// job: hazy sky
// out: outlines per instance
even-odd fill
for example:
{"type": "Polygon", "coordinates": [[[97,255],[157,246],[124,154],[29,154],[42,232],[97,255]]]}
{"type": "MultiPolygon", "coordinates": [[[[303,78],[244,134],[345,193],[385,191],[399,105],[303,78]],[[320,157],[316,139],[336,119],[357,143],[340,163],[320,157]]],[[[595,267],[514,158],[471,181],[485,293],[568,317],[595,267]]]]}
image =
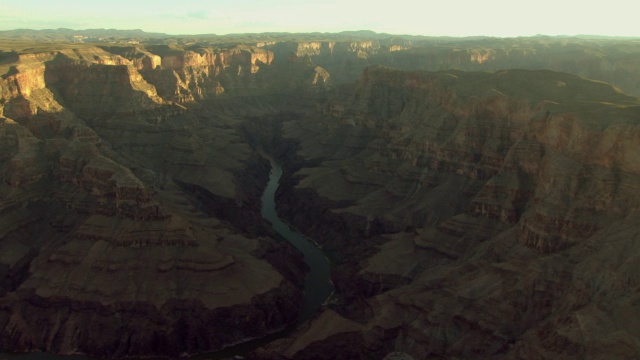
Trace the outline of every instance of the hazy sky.
{"type": "Polygon", "coordinates": [[[76,29],[99,28],[135,29],[173,34],[265,32],[335,32],[347,30],[369,30],[399,34],[464,36],[477,35],[506,36],[592,34],[599,35],[640,36],[640,27],[637,10],[638,0],[611,0],[592,2],[585,0],[462,0],[417,1],[403,0],[378,1],[372,0],[265,0],[181,0],[177,1],[117,0],[100,1],[86,0],[0,0],[0,31],[21,28],[42,29],[63,27],[76,29]]]}

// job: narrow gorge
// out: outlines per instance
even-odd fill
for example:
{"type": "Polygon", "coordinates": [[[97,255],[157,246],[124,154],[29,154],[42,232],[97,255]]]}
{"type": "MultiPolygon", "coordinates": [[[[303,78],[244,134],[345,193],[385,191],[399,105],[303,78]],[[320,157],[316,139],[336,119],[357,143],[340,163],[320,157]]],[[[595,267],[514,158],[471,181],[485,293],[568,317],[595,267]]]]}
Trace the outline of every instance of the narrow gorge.
{"type": "Polygon", "coordinates": [[[633,358],[640,356],[639,298],[640,180],[640,46],[633,41],[535,38],[509,39],[394,39],[273,40],[209,43],[201,41],[108,45],[80,45],[10,48],[0,54],[0,350],[109,358],[243,356],[250,359],[402,359],[633,358]]]}

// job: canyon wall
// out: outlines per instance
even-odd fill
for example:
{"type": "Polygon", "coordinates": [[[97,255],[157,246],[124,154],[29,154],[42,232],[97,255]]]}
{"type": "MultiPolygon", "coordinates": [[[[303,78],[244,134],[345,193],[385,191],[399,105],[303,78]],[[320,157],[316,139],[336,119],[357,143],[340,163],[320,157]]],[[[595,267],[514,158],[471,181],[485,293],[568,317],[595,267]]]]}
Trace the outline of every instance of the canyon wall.
{"type": "Polygon", "coordinates": [[[260,198],[270,167],[260,154],[265,150],[284,162],[285,172],[277,195],[280,215],[332,252],[336,293],[315,319],[288,336],[250,354],[255,358],[273,359],[414,357],[511,358],[637,357],[640,353],[637,296],[638,175],[640,105],[636,97],[639,85],[635,43],[534,38],[515,40],[420,41],[391,38],[387,40],[272,41],[229,45],[111,45],[17,53],[0,62],[0,159],[0,327],[0,349],[114,357],[194,354],[213,351],[279,330],[296,322],[300,310],[305,266],[300,255],[286,243],[279,242],[260,214],[260,198]]]}
{"type": "Polygon", "coordinates": [[[624,94],[607,84],[551,71],[506,70],[494,73],[438,72],[406,72],[374,66],[365,70],[352,97],[343,101],[339,113],[330,111],[336,100],[320,112],[301,121],[285,121],[282,136],[300,145],[292,160],[295,164],[279,195],[280,214],[333,252],[338,260],[333,278],[338,292],[333,304],[313,322],[293,336],[261,350],[258,357],[303,359],[326,358],[328,349],[357,358],[380,358],[397,351],[413,358],[572,358],[576,356],[632,358],[639,354],[637,326],[622,319],[638,317],[635,290],[638,286],[636,269],[638,224],[640,174],[637,167],[640,106],[637,98],[624,94]]]}
{"type": "Polygon", "coordinates": [[[507,69],[551,70],[576,74],[584,77],[603,81],[613,84],[629,94],[640,96],[640,46],[636,41],[629,39],[587,39],[554,37],[508,38],[504,39],[496,38],[428,38],[406,39],[398,36],[384,39],[351,41],[344,40],[289,43],[278,43],[265,46],[275,52],[284,51],[318,65],[329,71],[335,83],[356,82],[365,66],[382,65],[399,69],[436,71],[454,69],[469,71],[497,71],[507,69]]]}

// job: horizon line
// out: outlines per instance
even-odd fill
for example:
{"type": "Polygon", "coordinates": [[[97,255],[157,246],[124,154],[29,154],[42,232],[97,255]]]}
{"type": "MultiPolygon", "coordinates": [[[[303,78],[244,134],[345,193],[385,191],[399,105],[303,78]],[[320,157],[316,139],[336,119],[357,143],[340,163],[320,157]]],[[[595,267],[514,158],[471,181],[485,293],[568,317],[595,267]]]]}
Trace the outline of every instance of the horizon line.
{"type": "Polygon", "coordinates": [[[430,35],[418,34],[398,33],[378,32],[374,30],[365,29],[355,30],[339,30],[334,32],[320,31],[301,31],[303,32],[279,31],[245,32],[229,33],[222,34],[214,33],[176,34],[162,32],[148,31],[138,28],[129,29],[115,28],[91,28],[79,29],[60,27],[58,28],[46,28],[42,29],[26,28],[17,28],[0,30],[0,34],[7,32],[27,31],[40,32],[69,31],[83,32],[90,31],[138,32],[153,35],[161,35],[170,37],[211,36],[215,36],[220,37],[229,36],[248,35],[252,34],[259,35],[265,35],[288,34],[292,35],[301,34],[318,34],[337,35],[347,33],[369,33],[372,35],[381,35],[415,37],[434,38],[520,38],[547,37],[589,37],[612,38],[640,39],[640,35],[636,36],[626,35],[606,35],[594,33],[572,34],[547,34],[539,33],[531,35],[525,35],[503,36],[480,34],[468,35],[430,35]]]}

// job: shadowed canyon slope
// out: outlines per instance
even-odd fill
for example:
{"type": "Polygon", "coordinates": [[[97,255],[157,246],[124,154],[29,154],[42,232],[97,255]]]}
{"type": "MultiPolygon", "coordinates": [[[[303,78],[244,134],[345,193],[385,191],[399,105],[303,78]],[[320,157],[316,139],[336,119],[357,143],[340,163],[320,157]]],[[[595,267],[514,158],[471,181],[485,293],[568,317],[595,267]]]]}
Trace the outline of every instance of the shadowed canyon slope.
{"type": "Polygon", "coordinates": [[[339,299],[333,308],[324,312],[310,328],[272,348],[293,358],[312,358],[337,345],[351,358],[381,357],[395,349],[420,358],[435,356],[467,358],[573,358],[577,356],[632,358],[638,354],[638,326],[630,319],[638,317],[637,243],[640,177],[638,172],[640,107],[637,98],[620,93],[608,85],[571,75],[546,71],[513,70],[490,73],[438,72],[403,72],[379,67],[365,70],[354,96],[344,103],[340,118],[327,115],[283,123],[283,135],[299,142],[298,167],[279,196],[283,215],[341,256],[344,261],[333,272],[339,299]]]}
{"type": "Polygon", "coordinates": [[[640,93],[640,44],[631,40],[530,39],[426,40],[396,38],[346,41],[267,41],[241,45],[173,44],[74,46],[38,51],[14,48],[0,53],[0,247],[0,347],[7,350],[89,354],[102,357],[192,354],[211,351],[274,332],[295,323],[300,313],[305,266],[301,255],[285,242],[279,242],[260,214],[260,197],[269,175],[269,163],[260,155],[265,151],[283,163],[285,171],[277,197],[279,214],[332,253],[336,294],[317,316],[291,334],[251,353],[261,359],[376,358],[399,356],[418,358],[632,358],[640,356],[638,249],[640,195],[640,103],[634,95],[640,93]]]}

